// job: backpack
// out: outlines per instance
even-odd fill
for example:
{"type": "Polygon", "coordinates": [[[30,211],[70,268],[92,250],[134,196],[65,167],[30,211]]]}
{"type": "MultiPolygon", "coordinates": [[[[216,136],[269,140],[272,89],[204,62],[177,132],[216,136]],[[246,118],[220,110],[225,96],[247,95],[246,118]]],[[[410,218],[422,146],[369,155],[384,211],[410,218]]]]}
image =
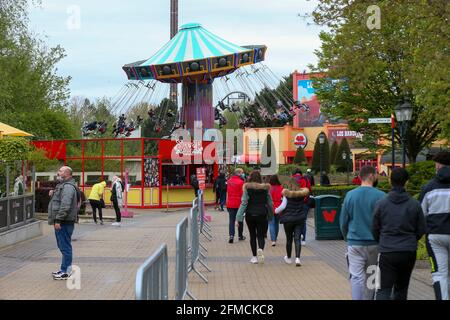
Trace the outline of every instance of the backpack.
{"type": "Polygon", "coordinates": [[[75,222],[78,223],[79,221],[79,217],[81,209],[82,202],[81,199],[81,192],[78,187],[72,184],[68,183],[64,183],[64,184],[68,184],[73,186],[75,188],[77,199],[77,205],[76,218],[75,222]]]}

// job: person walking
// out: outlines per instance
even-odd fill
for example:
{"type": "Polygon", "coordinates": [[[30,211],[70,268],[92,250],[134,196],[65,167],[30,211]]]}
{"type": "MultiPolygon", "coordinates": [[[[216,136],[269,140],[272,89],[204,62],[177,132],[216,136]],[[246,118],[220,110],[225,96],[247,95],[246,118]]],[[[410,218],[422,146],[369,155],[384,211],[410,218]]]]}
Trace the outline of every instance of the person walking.
{"type": "Polygon", "coordinates": [[[420,203],[409,195],[405,189],[405,185],[409,177],[408,172],[403,168],[397,168],[392,171],[390,179],[392,187],[392,191],[388,193],[387,197],[380,200],[375,204],[373,223],[373,234],[374,238],[379,244],[379,250],[378,265],[380,272],[380,279],[379,288],[376,292],[376,300],[407,300],[408,288],[411,275],[415,264],[417,247],[418,240],[425,234],[425,220],[420,203]]]}
{"type": "MultiPolygon", "coordinates": [[[[226,197],[226,204],[227,210],[229,214],[229,238],[228,243],[233,244],[234,240],[236,219],[237,213],[240,206],[243,193],[244,177],[243,179],[244,173],[241,168],[236,168],[234,173],[227,182],[226,197]]],[[[245,240],[246,238],[243,234],[243,221],[238,222],[238,234],[239,240],[245,240]]]]}
{"type": "Polygon", "coordinates": [[[311,186],[314,186],[315,184],[314,174],[313,173],[311,169],[309,167],[306,172],[306,177],[309,181],[311,186]]]}
{"type": "Polygon", "coordinates": [[[320,177],[320,185],[323,186],[329,186],[331,185],[330,180],[326,172],[324,171],[323,171],[321,176],[320,177]]]}
{"type": "Polygon", "coordinates": [[[195,196],[193,197],[196,198],[198,197],[199,187],[199,182],[195,174],[192,174],[190,178],[190,185],[193,187],[195,196]]]}
{"type": "MultiPolygon", "coordinates": [[[[312,195],[312,190],[310,181],[307,177],[303,176],[302,171],[298,168],[296,168],[292,176],[297,182],[299,187],[302,188],[306,188],[309,190],[309,194],[304,198],[304,202],[308,207],[312,202],[309,201],[311,200],[310,195],[312,195]]],[[[304,247],[306,244],[306,221],[304,225],[303,223],[303,228],[301,232],[301,239],[302,243],[301,243],[304,247]]],[[[307,215],[309,211],[310,210],[308,210],[307,215]]]]}
{"type": "Polygon", "coordinates": [[[283,188],[279,180],[278,175],[271,175],[269,182],[271,186],[270,189],[270,195],[273,202],[273,206],[275,210],[273,219],[270,221],[269,226],[270,235],[272,243],[270,244],[275,247],[279,231],[279,224],[280,216],[277,212],[276,209],[281,205],[282,201],[282,192],[283,188]]]}
{"type": "Polygon", "coordinates": [[[112,177],[111,195],[110,199],[113,204],[116,216],[116,221],[111,224],[114,226],[120,226],[121,224],[121,215],[120,206],[123,206],[123,187],[121,179],[117,176],[112,177]]]}
{"type": "Polygon", "coordinates": [[[429,183],[424,186],[419,198],[426,220],[426,246],[430,259],[433,284],[436,300],[449,300],[450,292],[449,268],[450,264],[450,152],[439,152],[434,158],[437,174],[429,183]]]}
{"type": "Polygon", "coordinates": [[[216,206],[220,211],[224,211],[224,207],[226,199],[227,182],[226,181],[225,175],[224,173],[220,173],[215,182],[213,188],[216,193],[216,206]]]}
{"type": "Polygon", "coordinates": [[[103,199],[104,189],[106,186],[106,182],[102,179],[103,181],[93,185],[92,189],[88,198],[92,208],[93,212],[93,218],[96,225],[97,223],[97,219],[96,210],[98,209],[99,212],[100,224],[103,225],[103,222],[102,209],[104,205],[103,199]]]}
{"type": "Polygon", "coordinates": [[[281,214],[280,223],[283,224],[286,237],[286,255],[283,260],[288,264],[292,263],[291,255],[292,251],[292,243],[294,240],[295,250],[295,262],[296,266],[301,266],[300,256],[302,243],[301,240],[301,233],[306,222],[307,214],[309,209],[307,205],[304,201],[304,199],[309,193],[308,188],[300,188],[296,180],[292,178],[289,182],[289,189],[282,189],[282,202],[279,207],[275,210],[275,214],[281,214]]]}
{"type": "Polygon", "coordinates": [[[267,230],[268,221],[272,220],[273,216],[273,204],[270,195],[270,184],[263,184],[260,172],[255,170],[250,175],[249,182],[244,184],[243,189],[244,189],[241,203],[237,215],[237,220],[242,222],[245,214],[245,219],[250,235],[250,242],[252,253],[251,263],[256,264],[264,264],[264,258],[265,234],[267,230]],[[257,247],[257,241],[258,243],[258,250],[257,247]]]}
{"type": "Polygon", "coordinates": [[[349,270],[352,296],[352,300],[373,300],[374,296],[374,290],[367,287],[367,267],[377,265],[378,246],[373,236],[372,231],[373,214],[375,205],[377,201],[385,197],[385,193],[373,187],[376,183],[378,178],[375,168],[369,166],[365,166],[360,170],[360,175],[362,182],[361,186],[348,192],[345,197],[343,203],[340,218],[340,228],[348,246],[346,256],[349,270]]]}
{"type": "Polygon", "coordinates": [[[72,270],[73,251],[72,250],[72,236],[74,229],[74,224],[77,220],[78,208],[78,195],[79,191],[76,185],[75,181],[72,177],[72,169],[66,165],[58,169],[57,178],[59,182],[55,189],[50,194],[51,197],[48,208],[48,224],[54,226],[56,240],[58,248],[62,255],[62,261],[59,270],[51,273],[55,280],[66,280],[70,277],[72,270]]]}

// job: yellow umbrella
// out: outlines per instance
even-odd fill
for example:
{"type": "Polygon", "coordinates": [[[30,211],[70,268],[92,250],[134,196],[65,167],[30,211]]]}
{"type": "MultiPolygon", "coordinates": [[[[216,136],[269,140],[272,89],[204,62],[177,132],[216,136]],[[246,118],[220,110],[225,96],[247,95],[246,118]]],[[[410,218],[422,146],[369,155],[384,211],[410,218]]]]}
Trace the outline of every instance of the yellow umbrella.
{"type": "Polygon", "coordinates": [[[23,137],[28,136],[33,136],[33,135],[26,132],[13,127],[8,125],[1,122],[0,123],[0,137],[1,139],[4,135],[7,136],[19,136],[23,137]]]}

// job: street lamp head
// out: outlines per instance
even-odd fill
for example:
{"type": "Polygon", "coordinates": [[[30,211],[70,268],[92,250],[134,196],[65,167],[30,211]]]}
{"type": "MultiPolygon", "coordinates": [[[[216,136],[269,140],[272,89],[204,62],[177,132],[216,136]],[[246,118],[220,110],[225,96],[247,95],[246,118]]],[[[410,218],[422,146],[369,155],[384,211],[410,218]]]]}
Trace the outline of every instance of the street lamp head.
{"type": "Polygon", "coordinates": [[[409,101],[408,100],[404,100],[406,101],[402,104],[398,104],[395,108],[395,112],[396,116],[398,122],[410,121],[412,117],[413,109],[409,101]]]}
{"type": "Polygon", "coordinates": [[[325,135],[322,131],[319,135],[319,142],[320,144],[324,144],[325,142],[325,135]]]}

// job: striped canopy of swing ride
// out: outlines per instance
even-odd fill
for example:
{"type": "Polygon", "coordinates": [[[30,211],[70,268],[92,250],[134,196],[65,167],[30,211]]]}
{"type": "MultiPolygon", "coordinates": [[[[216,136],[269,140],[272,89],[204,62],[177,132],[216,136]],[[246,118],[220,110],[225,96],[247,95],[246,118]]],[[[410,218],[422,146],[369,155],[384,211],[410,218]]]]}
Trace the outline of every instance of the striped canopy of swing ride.
{"type": "Polygon", "coordinates": [[[178,33],[150,58],[125,65],[122,68],[126,73],[129,80],[149,80],[154,79],[162,82],[177,83],[192,82],[195,80],[201,80],[206,81],[229,74],[240,67],[253,64],[264,60],[265,53],[267,48],[263,45],[239,46],[228,41],[210,32],[197,23],[189,23],[180,27],[178,33]]]}

